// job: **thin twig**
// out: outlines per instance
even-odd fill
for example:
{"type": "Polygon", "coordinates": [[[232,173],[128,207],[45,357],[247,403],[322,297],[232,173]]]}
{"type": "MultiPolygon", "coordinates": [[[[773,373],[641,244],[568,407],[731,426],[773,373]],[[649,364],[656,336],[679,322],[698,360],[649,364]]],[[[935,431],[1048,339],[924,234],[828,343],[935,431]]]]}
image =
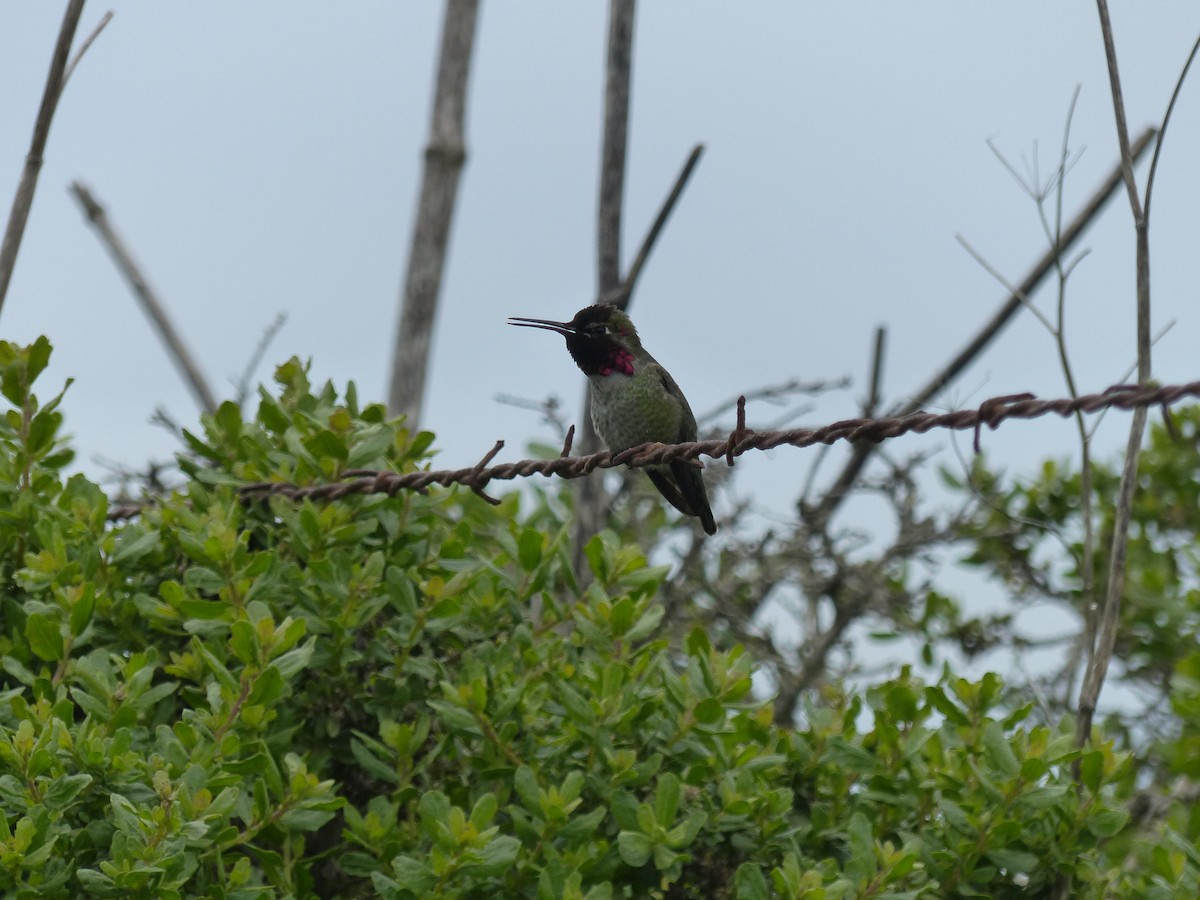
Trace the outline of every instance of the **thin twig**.
{"type": "MultiPolygon", "coordinates": [[[[1122,164],[1118,164],[1064,231],[1061,247],[1048,250],[1018,286],[1020,296],[1011,295],[996,313],[952,360],[912,396],[909,402],[894,409],[893,414],[902,415],[920,408],[931,400],[956,378],[991,342],[1022,305],[1021,297],[1030,297],[1053,268],[1056,257],[1072,246],[1122,183],[1122,164]]],[[[813,510],[814,515],[827,517],[839,506],[874,451],[870,446],[862,445],[853,452],[836,480],[813,510]]],[[[1148,148],[1156,133],[1153,128],[1147,128],[1134,143],[1131,149],[1134,159],[1139,158],[1148,148]]]]}
{"type": "Polygon", "coordinates": [[[1136,225],[1143,219],[1143,212],[1133,171],[1134,154],[1131,149],[1129,138],[1119,70],[1110,19],[1106,0],[1097,0],[1097,5],[1108,72],[1120,153],[1122,177],[1136,225]]]}
{"type": "Polygon", "coordinates": [[[869,394],[863,406],[863,415],[868,418],[876,416],[881,399],[881,392],[884,354],[886,345],[887,328],[881,325],[876,328],[873,346],[872,359],[869,381],[869,394]]]}
{"type": "Polygon", "coordinates": [[[747,402],[762,401],[782,406],[786,398],[796,395],[816,395],[835,390],[843,390],[849,387],[850,381],[849,377],[845,376],[835,380],[802,381],[798,379],[792,379],[786,382],[750,390],[722,402],[703,414],[697,417],[698,424],[703,428],[731,410],[736,411],[740,400],[744,397],[747,402]]]}
{"type": "Polygon", "coordinates": [[[95,27],[84,40],[68,64],[64,73],[60,90],[64,89],[75,69],[84,55],[111,20],[114,14],[110,9],[102,17],[95,27]]]}
{"type": "Polygon", "coordinates": [[[1200,37],[1199,35],[1190,52],[1177,80],[1161,124],[1159,128],[1160,136],[1154,151],[1147,180],[1145,196],[1145,217],[1149,219],[1151,201],[1156,172],[1164,136],[1182,87],[1190,68],[1200,49],[1200,37]]]}
{"type": "MultiPolygon", "coordinates": [[[[1085,626],[1085,648],[1089,655],[1094,644],[1096,620],[1094,573],[1095,537],[1094,533],[1090,436],[1083,413],[1076,413],[1075,420],[1080,443],[1080,513],[1084,527],[1081,573],[1081,597],[1085,626]]],[[[1078,392],[1066,342],[1065,314],[1067,281],[1079,259],[1069,266],[1064,266],[1061,249],[1055,263],[1058,276],[1057,316],[1054,337],[1069,396],[1077,396],[1078,392]]],[[[1066,118],[1060,152],[1058,176],[1055,194],[1055,213],[1054,230],[1051,236],[1051,245],[1058,250],[1062,244],[1062,211],[1065,180],[1070,154],[1070,131],[1080,91],[1078,85],[1072,95],[1066,118]]],[[[1043,203],[1039,201],[1037,205],[1040,217],[1045,225],[1043,203]]]]}
{"type": "MultiPolygon", "coordinates": [[[[1107,588],[1099,621],[1096,645],[1088,663],[1080,694],[1075,739],[1076,746],[1083,746],[1090,740],[1094,714],[1114,649],[1124,587],[1129,523],[1132,515],[1132,503],[1137,481],[1137,469],[1146,418],[1145,407],[1134,411],[1113,521],[1107,588]]],[[[1121,148],[1123,179],[1126,185],[1136,234],[1136,251],[1138,380],[1143,386],[1150,380],[1151,364],[1148,223],[1139,197],[1133,173],[1133,156],[1128,140],[1125,112],[1115,48],[1106,0],[1097,0],[1119,143],[1121,148]]],[[[1079,763],[1077,759],[1074,768],[1078,777],[1079,763]]]]}
{"type": "Polygon", "coordinates": [[[1057,333],[1055,327],[1049,320],[1025,295],[1019,288],[1013,285],[975,248],[960,234],[955,234],[955,239],[972,258],[990,275],[998,282],[1031,313],[1035,316],[1047,331],[1054,337],[1057,333]]]}
{"type": "Polygon", "coordinates": [[[48,73],[41,104],[35,123],[30,146],[12,206],[0,250],[0,310],[2,310],[32,205],[53,115],[62,92],[64,73],[73,39],[85,0],[70,0],[64,15],[48,73]]]}
{"type": "Polygon", "coordinates": [[[602,298],[602,302],[611,302],[625,309],[634,290],[643,268],[656,243],[660,233],[672,212],[704,150],[704,144],[697,144],[690,153],[673,186],[645,237],[633,262],[620,286],[611,298],[602,298]]]}
{"type": "Polygon", "coordinates": [[[235,401],[239,407],[243,405],[248,397],[251,389],[251,381],[265,355],[268,348],[285,324],[287,319],[286,312],[280,312],[269,326],[264,331],[235,386],[235,401]]]}
{"type": "Polygon", "coordinates": [[[183,340],[171,322],[164,306],[147,281],[122,240],[112,227],[105,211],[82,182],[74,181],[70,189],[79,203],[86,218],[98,235],[158,332],[169,354],[201,408],[210,413],[215,412],[218,405],[214,395],[183,340]]]}

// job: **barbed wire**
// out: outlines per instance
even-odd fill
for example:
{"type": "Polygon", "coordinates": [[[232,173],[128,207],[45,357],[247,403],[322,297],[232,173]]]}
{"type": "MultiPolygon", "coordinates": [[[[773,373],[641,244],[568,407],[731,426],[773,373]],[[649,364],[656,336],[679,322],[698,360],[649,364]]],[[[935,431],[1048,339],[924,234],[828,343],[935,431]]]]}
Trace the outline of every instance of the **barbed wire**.
{"type": "MultiPolygon", "coordinates": [[[[1032,419],[1054,413],[1065,418],[1080,412],[1088,414],[1112,408],[1128,410],[1141,406],[1167,406],[1182,399],[1200,397],[1200,381],[1164,386],[1114,385],[1101,393],[1042,401],[1027,392],[987,399],[976,408],[939,413],[918,412],[896,417],[846,419],[821,427],[756,432],[745,425],[745,397],[738,399],[737,424],[726,439],[669,444],[648,443],[615,454],[605,451],[585,456],[569,456],[575,427],[570,428],[560,457],[549,459],[530,459],[487,466],[506,445],[501,439],[473,468],[402,473],[360,469],[348,470],[338,482],[302,486],[284,482],[252,482],[237,488],[244,500],[264,500],[272,496],[328,502],[353,495],[394,494],[403,489],[424,492],[431,486],[465,485],[491,503],[500,503],[483,491],[490,482],[534,476],[577,478],[595,471],[624,465],[636,468],[708,457],[725,460],[732,467],[735,458],[751,450],[769,450],[785,445],[801,448],[819,444],[879,442],[910,433],[924,433],[937,429],[974,431],[974,446],[977,453],[982,427],[993,429],[1008,419],[1032,419]]],[[[124,504],[110,508],[109,520],[133,518],[145,508],[137,504],[124,504]]]]}

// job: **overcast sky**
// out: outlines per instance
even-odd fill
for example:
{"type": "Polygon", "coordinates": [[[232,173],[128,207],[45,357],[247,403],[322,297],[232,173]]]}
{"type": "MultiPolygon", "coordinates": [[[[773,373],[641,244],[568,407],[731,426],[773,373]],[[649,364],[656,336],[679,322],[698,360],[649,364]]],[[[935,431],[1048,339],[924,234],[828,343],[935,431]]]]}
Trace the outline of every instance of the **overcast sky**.
{"type": "MultiPolygon", "coordinates": [[[[959,232],[1014,282],[1046,248],[1034,207],[985,144],[988,138],[1019,167],[1037,153],[1043,174],[1054,168],[1072,91],[1081,86],[1070,146],[1084,152],[1068,177],[1065,206],[1069,217],[1116,161],[1116,138],[1095,4],[1088,2],[754,3],[655,0],[638,5],[624,239],[628,260],[694,143],[708,148],[645,273],[631,311],[647,346],[673,373],[699,413],[752,388],[790,380],[854,376],[853,389],[825,398],[802,422],[813,425],[857,414],[875,325],[889,327],[885,395],[902,400],[991,315],[1006,293],[953,239],[959,232]]],[[[427,127],[442,3],[150,3],[87,4],[80,37],[111,7],[116,16],[77,69],[57,111],[31,220],[0,324],[2,336],[24,342],[46,333],[57,349],[43,395],[72,375],[66,418],[86,466],[98,456],[134,464],[176,449],[169,435],[147,423],[156,405],[191,423],[196,407],[66,188],[76,177],[89,183],[169,307],[217,391],[226,396],[265,328],[280,311],[289,317],[259,376],[292,354],[312,359],[316,377],[357,381],[361,397],[383,400],[427,127]]],[[[539,399],[551,391],[577,410],[581,382],[558,337],[504,326],[508,315],[566,318],[594,299],[596,200],[607,4],[509,1],[482,4],[468,107],[468,152],[437,328],[425,425],[439,433],[440,466],[470,465],[500,437],[514,460],[541,430],[535,415],[495,403],[498,392],[539,399]]],[[[1200,90],[1196,72],[1180,99],[1160,166],[1151,228],[1155,326],[1179,321],[1155,350],[1155,375],[1166,382],[1196,379],[1200,90]]],[[[1070,280],[1068,336],[1081,391],[1102,390],[1134,361],[1133,227],[1123,193],[1081,244],[1092,251],[1070,280]]],[[[8,3],[0,9],[0,189],[5,210],[20,173],[64,3],[8,3]]],[[[1132,131],[1159,120],[1200,23],[1194,2],[1115,3],[1111,9],[1132,131]]],[[[937,405],[972,406],[988,396],[1021,391],[1059,397],[1064,384],[1049,335],[1025,314],[937,405]]],[[[785,517],[812,453],[786,449],[744,458],[737,489],[760,492],[764,509],[785,517]]],[[[1075,450],[1070,426],[1012,423],[984,440],[996,463],[1010,469],[1075,450]]],[[[1121,446],[1128,418],[1111,414],[1099,436],[1102,454],[1121,446]]],[[[947,446],[945,436],[895,441],[893,454],[947,446]]],[[[750,425],[775,419],[776,408],[751,407],[750,425]]]]}

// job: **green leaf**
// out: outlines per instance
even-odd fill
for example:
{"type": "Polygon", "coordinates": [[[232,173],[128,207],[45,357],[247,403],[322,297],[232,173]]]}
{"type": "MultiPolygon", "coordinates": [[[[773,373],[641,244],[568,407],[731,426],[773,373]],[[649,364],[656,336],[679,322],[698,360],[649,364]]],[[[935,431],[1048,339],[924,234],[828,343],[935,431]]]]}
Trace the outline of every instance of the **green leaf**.
{"type": "Polygon", "coordinates": [[[230,646],[237,658],[244,663],[248,664],[256,662],[259,656],[259,648],[256,628],[248,621],[243,619],[234,622],[231,629],[230,646]]]}
{"type": "Polygon", "coordinates": [[[477,831],[482,831],[490,825],[497,811],[498,803],[495,795],[489,792],[481,795],[471,810],[470,821],[477,831]]]}
{"type": "Polygon", "coordinates": [[[25,635],[32,652],[46,662],[56,662],[63,658],[65,646],[57,617],[39,612],[28,616],[25,627],[25,635]]]}
{"type": "Polygon", "coordinates": [[[665,613],[665,607],[658,603],[652,603],[646,611],[626,633],[625,638],[631,642],[641,641],[651,635],[658,627],[665,613]]]}
{"type": "Polygon", "coordinates": [[[608,812],[604,807],[598,807],[585,814],[573,817],[568,823],[559,830],[559,835],[569,843],[594,834],[606,817],[608,812]]]}
{"type": "Polygon", "coordinates": [[[659,825],[665,828],[671,827],[674,823],[681,796],[681,786],[677,777],[668,772],[661,776],[656,787],[655,798],[655,818],[659,825]]]}
{"type": "Polygon", "coordinates": [[[870,822],[862,812],[856,812],[851,816],[847,831],[850,858],[858,877],[870,877],[876,870],[876,864],[874,834],[870,822]]]}
{"type": "Polygon", "coordinates": [[[696,705],[693,712],[695,719],[702,724],[712,724],[723,718],[725,710],[721,702],[715,698],[707,698],[696,705]]]}
{"type": "Polygon", "coordinates": [[[852,743],[841,737],[834,737],[829,740],[826,753],[831,762],[850,771],[865,774],[873,772],[876,766],[876,757],[859,745],[852,743]]]}
{"type": "Polygon", "coordinates": [[[348,458],[348,448],[345,438],[330,431],[321,431],[304,441],[303,446],[317,459],[330,459],[344,463],[348,458]]]}
{"type": "Polygon", "coordinates": [[[996,865],[1006,870],[1010,876],[1020,873],[1028,873],[1033,871],[1038,867],[1040,859],[1037,854],[1010,848],[993,848],[986,853],[987,858],[996,865]]]}
{"type": "Polygon", "coordinates": [[[95,607],[96,596],[94,587],[89,584],[85,587],[72,607],[69,625],[71,635],[77,639],[83,633],[91,622],[95,607]]]}
{"type": "Polygon", "coordinates": [[[382,425],[374,428],[364,434],[359,436],[351,449],[347,458],[347,464],[349,468],[362,468],[385,458],[395,445],[395,432],[391,425],[382,425]]]}
{"type": "Polygon", "coordinates": [[[448,797],[442,792],[434,790],[424,793],[419,803],[419,811],[422,823],[423,829],[428,836],[433,837],[439,836],[438,827],[443,826],[449,819],[451,807],[448,797]]]}
{"type": "Polygon", "coordinates": [[[53,810],[60,810],[66,807],[86,788],[92,783],[93,779],[91,775],[82,773],[60,776],[52,781],[50,785],[43,794],[42,801],[47,808],[53,810]]]}
{"type": "Polygon", "coordinates": [[[707,658],[712,652],[712,648],[706,630],[700,626],[695,626],[690,633],[686,643],[687,651],[690,656],[707,658]]]}
{"type": "Polygon", "coordinates": [[[352,754],[360,766],[370,775],[384,782],[397,785],[401,784],[401,780],[394,767],[383,761],[371,751],[363,741],[358,738],[352,738],[350,744],[352,754]]]}
{"type": "Polygon", "coordinates": [[[1104,755],[1100,750],[1093,750],[1082,754],[1079,760],[1080,774],[1080,781],[1093,793],[1098,793],[1103,779],[1104,755]]]}
{"type": "Polygon", "coordinates": [[[521,533],[518,543],[518,550],[519,564],[524,571],[531,572],[535,570],[540,562],[542,557],[544,538],[542,533],[532,528],[525,528],[521,533]]]}
{"type": "Polygon", "coordinates": [[[229,400],[222,402],[213,415],[213,421],[229,441],[236,441],[241,435],[243,423],[241,411],[237,404],[229,400]]]}
{"type": "Polygon", "coordinates": [[[427,892],[437,883],[437,876],[427,863],[408,856],[396,856],[392,861],[392,868],[398,882],[414,895],[418,897],[427,896],[427,892]]]}
{"type": "Polygon", "coordinates": [[[941,686],[926,686],[924,691],[925,700],[953,724],[962,727],[970,726],[970,718],[945,692],[941,686]]]}
{"type": "Polygon", "coordinates": [[[498,874],[509,868],[515,861],[522,844],[517,838],[507,835],[501,835],[492,839],[484,848],[481,855],[481,861],[478,865],[481,870],[492,875],[498,874]]]}
{"type": "Polygon", "coordinates": [[[433,443],[436,437],[434,433],[426,431],[422,431],[413,437],[405,451],[405,458],[409,460],[416,460],[424,457],[428,449],[433,443]]]}
{"type": "Polygon", "coordinates": [[[1020,772],[1020,765],[1002,728],[997,722],[991,721],[984,728],[982,738],[984,750],[984,757],[989,767],[998,772],[1006,778],[1013,778],[1020,772]]]}
{"type": "Polygon", "coordinates": [[[33,343],[28,347],[27,376],[27,383],[31,386],[48,365],[52,351],[52,345],[46,337],[42,335],[37,337],[33,343]]]}
{"type": "Polygon", "coordinates": [[[734,880],[734,900],[768,900],[770,893],[767,881],[761,869],[754,863],[746,862],[739,866],[735,873],[734,880]]]}
{"type": "Polygon", "coordinates": [[[122,565],[138,561],[158,548],[160,541],[160,535],[156,530],[148,529],[139,534],[137,529],[127,528],[120,532],[116,548],[111,558],[113,564],[122,565]]]}
{"type": "Polygon", "coordinates": [[[1085,824],[1089,832],[1098,837],[1106,838],[1114,836],[1122,830],[1129,820],[1129,814],[1122,809],[1104,809],[1092,813],[1088,816],[1085,824]]]}
{"type": "Polygon", "coordinates": [[[514,774],[514,787],[518,796],[526,810],[540,817],[543,815],[536,776],[531,768],[527,766],[520,766],[514,774]]]}
{"type": "Polygon", "coordinates": [[[621,831],[618,836],[618,849],[621,859],[627,864],[636,868],[643,866],[648,862],[655,847],[649,837],[642,833],[633,831],[621,831]]]}
{"type": "Polygon", "coordinates": [[[303,831],[314,831],[319,829],[335,816],[335,811],[312,808],[295,808],[287,811],[277,820],[286,827],[293,828],[303,831]]]}

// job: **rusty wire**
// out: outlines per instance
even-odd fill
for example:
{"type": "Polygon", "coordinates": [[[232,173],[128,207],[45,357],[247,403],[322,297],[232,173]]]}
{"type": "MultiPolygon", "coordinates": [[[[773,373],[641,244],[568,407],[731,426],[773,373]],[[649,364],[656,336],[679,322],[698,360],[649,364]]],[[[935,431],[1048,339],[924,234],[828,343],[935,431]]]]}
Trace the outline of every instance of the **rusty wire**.
{"type": "MultiPolygon", "coordinates": [[[[846,419],[816,429],[800,428],[777,431],[755,431],[745,426],[745,398],[738,402],[738,423],[728,438],[666,445],[654,443],[633,447],[615,455],[605,451],[585,456],[569,456],[573,431],[567,436],[561,456],[550,459],[529,459],[487,467],[505,445],[501,440],[472,468],[402,473],[357,469],[347,471],[339,482],[301,486],[284,482],[247,483],[237,489],[244,500],[263,500],[273,496],[327,502],[353,495],[386,493],[392,495],[401,490],[424,491],[432,485],[463,484],[493,504],[500,502],[483,492],[488,483],[535,475],[577,478],[597,470],[626,465],[634,468],[708,456],[732,464],[735,458],[750,450],[767,450],[786,445],[802,448],[818,444],[879,442],[908,433],[925,433],[935,429],[973,430],[976,452],[983,425],[993,429],[1007,419],[1031,419],[1053,413],[1065,418],[1078,412],[1093,413],[1110,408],[1128,410],[1140,406],[1167,406],[1182,399],[1200,397],[1200,380],[1184,384],[1163,386],[1115,385],[1100,393],[1042,401],[1028,393],[989,398],[977,408],[940,413],[919,412],[897,417],[846,419]]],[[[111,508],[108,519],[124,519],[137,515],[143,508],[133,503],[111,508]]]]}

